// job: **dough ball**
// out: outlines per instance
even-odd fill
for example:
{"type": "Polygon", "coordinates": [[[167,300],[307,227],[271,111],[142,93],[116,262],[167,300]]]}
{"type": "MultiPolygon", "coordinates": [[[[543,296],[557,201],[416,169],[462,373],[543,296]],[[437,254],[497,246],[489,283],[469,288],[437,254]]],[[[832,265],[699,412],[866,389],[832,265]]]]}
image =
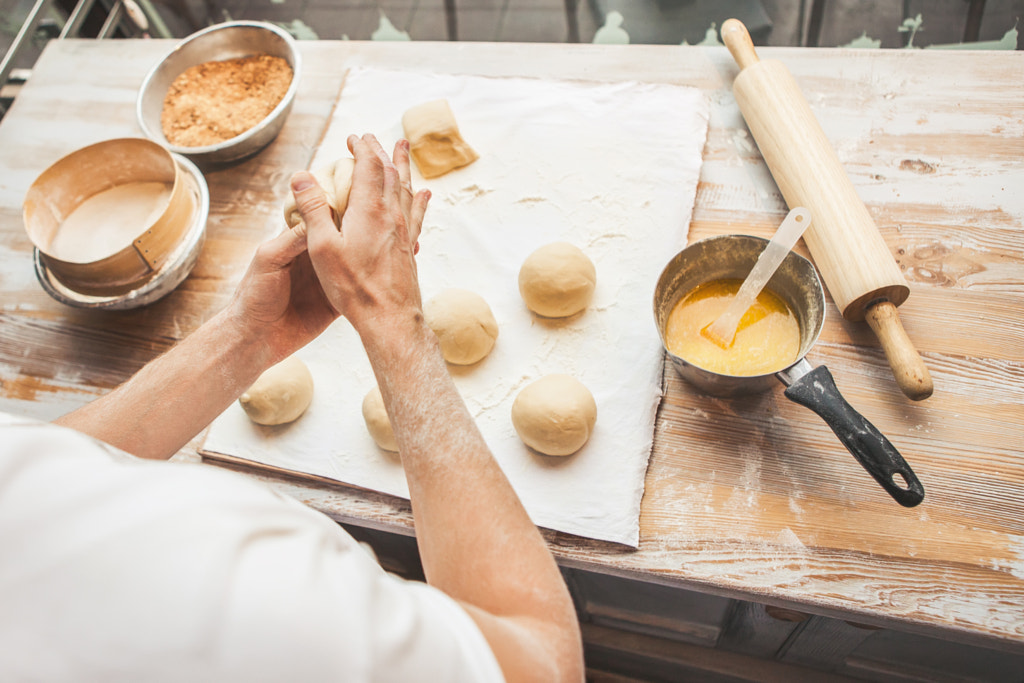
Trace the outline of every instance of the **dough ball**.
{"type": "Polygon", "coordinates": [[[311,403],[313,392],[313,378],[307,366],[297,357],[291,356],[265,371],[256,381],[239,399],[239,403],[253,422],[263,425],[278,425],[291,422],[299,418],[311,403]]]}
{"type": "Polygon", "coordinates": [[[362,412],[367,429],[372,438],[381,449],[394,452],[398,451],[397,443],[384,403],[379,387],[376,386],[366,394],[362,403],[362,412]]]}
{"type": "Polygon", "coordinates": [[[452,111],[447,100],[441,99],[424,103],[408,109],[403,115],[402,122],[404,133],[410,144],[410,154],[422,176],[427,179],[437,177],[457,168],[466,166],[480,157],[463,139],[460,133],[452,111]]]}
{"type": "Polygon", "coordinates": [[[519,273],[519,288],[523,299],[529,309],[541,316],[554,318],[567,317],[585,309],[590,302],[596,285],[596,270],[592,261],[578,248],[566,242],[555,242],[537,249],[524,262],[519,273]]]}
{"type": "MultiPolygon", "coordinates": [[[[332,209],[332,214],[336,227],[340,228],[341,218],[346,210],[351,186],[354,167],[354,158],[340,158],[329,166],[312,171],[312,174],[326,195],[328,203],[332,209]]],[[[290,229],[303,223],[303,230],[306,230],[298,210],[294,195],[289,188],[283,209],[286,222],[290,229]]]]}
{"type": "Polygon", "coordinates": [[[444,290],[424,305],[425,321],[438,337],[444,358],[450,363],[458,365],[471,365],[481,360],[491,352],[498,334],[498,325],[489,306],[482,297],[471,291],[455,288],[444,290]]]}
{"type": "Polygon", "coordinates": [[[596,422],[597,406],[592,394],[583,384],[571,376],[563,374],[550,374],[524,387],[514,401],[511,411],[512,423],[521,440],[529,447],[543,454],[554,456],[565,456],[576,452],[589,440],[596,422]]]}

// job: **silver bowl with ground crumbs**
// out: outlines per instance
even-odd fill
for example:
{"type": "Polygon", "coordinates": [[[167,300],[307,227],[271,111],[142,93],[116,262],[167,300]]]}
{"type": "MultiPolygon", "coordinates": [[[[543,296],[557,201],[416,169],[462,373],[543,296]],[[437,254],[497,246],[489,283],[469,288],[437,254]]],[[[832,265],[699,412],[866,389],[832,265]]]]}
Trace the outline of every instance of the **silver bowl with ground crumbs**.
{"type": "Polygon", "coordinates": [[[140,89],[137,101],[137,119],[145,135],[173,152],[202,163],[222,163],[237,160],[257,153],[277,136],[289,115],[300,79],[301,59],[294,39],[284,30],[265,22],[236,21],[213,25],[184,39],[148,73],[140,89]]]}

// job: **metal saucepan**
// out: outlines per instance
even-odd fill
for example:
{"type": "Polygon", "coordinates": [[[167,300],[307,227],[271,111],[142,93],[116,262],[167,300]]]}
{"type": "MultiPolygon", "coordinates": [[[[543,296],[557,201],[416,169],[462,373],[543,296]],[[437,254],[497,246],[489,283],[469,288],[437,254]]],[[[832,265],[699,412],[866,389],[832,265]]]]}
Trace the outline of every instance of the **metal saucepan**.
{"type": "Polygon", "coordinates": [[[887,438],[843,398],[826,366],[812,367],[805,357],[817,340],[823,326],[825,309],[824,292],[815,268],[808,260],[793,252],[788,255],[766,286],[782,298],[798,316],[801,339],[797,361],[775,373],[753,376],[734,376],[713,372],[692,364],[669,351],[665,339],[666,323],[675,305],[694,288],[711,280],[745,278],[769,241],[763,238],[743,235],[725,235],[700,240],[676,255],[663,270],[655,290],[654,312],[662,343],[680,375],[696,387],[712,395],[726,397],[764,391],[775,385],[776,378],[786,385],[785,397],[808,408],[820,416],[868,473],[901,505],[912,508],[923,500],[924,489],[913,470],[887,438]]]}

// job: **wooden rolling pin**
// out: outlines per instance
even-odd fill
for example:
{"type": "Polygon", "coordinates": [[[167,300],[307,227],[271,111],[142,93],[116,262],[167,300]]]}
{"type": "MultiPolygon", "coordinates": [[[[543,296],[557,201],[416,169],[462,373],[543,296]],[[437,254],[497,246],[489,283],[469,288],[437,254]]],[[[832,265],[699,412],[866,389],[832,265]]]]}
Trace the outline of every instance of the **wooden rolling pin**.
{"type": "Polygon", "coordinates": [[[901,390],[912,400],[924,400],[934,391],[930,373],[903,328],[896,310],[909,296],[909,288],[892,255],[790,72],[777,60],[760,61],[744,24],[731,18],[722,24],[721,37],[740,68],[733,87],[738,105],[779,188],[790,207],[803,206],[810,210],[812,222],[803,237],[833,298],[844,318],[853,321],[866,320],[880,341],[901,390]]]}

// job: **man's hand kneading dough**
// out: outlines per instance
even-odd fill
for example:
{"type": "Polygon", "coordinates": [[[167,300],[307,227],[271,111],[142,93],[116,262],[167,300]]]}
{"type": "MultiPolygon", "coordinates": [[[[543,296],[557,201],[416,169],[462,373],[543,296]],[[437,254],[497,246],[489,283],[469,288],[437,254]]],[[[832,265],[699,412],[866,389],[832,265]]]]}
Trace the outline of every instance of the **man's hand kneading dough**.
{"type": "Polygon", "coordinates": [[[329,303],[339,313],[347,317],[363,341],[391,419],[408,482],[418,542],[427,581],[458,601],[475,621],[491,647],[508,681],[582,681],[583,665],[579,631],[572,603],[559,571],[542,538],[496,462],[452,382],[436,338],[424,321],[414,256],[429,192],[411,192],[408,143],[400,140],[391,159],[372,135],[347,140],[356,162],[350,198],[340,231],[334,227],[324,195],[309,173],[297,173],[291,181],[297,204],[308,231],[309,256],[329,303]]]}

